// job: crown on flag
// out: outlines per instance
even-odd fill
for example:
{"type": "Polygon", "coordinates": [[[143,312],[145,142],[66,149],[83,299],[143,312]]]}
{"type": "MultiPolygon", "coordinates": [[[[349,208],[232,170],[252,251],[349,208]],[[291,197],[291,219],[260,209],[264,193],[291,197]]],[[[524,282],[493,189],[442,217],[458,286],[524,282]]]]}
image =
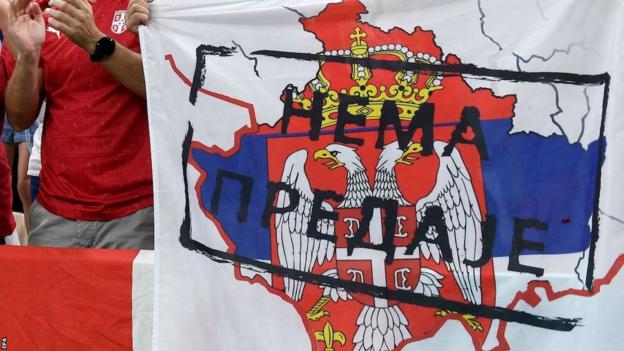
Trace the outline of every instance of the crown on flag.
{"type": "MultiPolygon", "coordinates": [[[[358,64],[351,64],[351,80],[355,83],[352,87],[338,91],[332,89],[331,83],[324,75],[322,69],[326,61],[320,61],[320,66],[316,78],[309,82],[308,85],[312,92],[321,92],[327,94],[323,107],[322,114],[323,118],[321,126],[326,127],[336,124],[339,104],[339,93],[353,96],[368,97],[370,103],[366,106],[349,106],[348,111],[353,114],[365,115],[367,119],[380,119],[382,106],[385,101],[394,101],[397,105],[400,119],[410,121],[421,105],[427,101],[433,91],[442,89],[442,74],[421,73],[412,71],[397,71],[394,77],[394,84],[386,85],[380,85],[368,84],[373,76],[371,69],[358,64]],[[425,79],[419,79],[421,74],[426,74],[425,79]]],[[[324,52],[325,55],[359,58],[367,58],[376,55],[392,55],[404,62],[415,62],[431,64],[440,64],[440,60],[434,56],[423,52],[414,53],[408,48],[399,44],[387,44],[370,47],[364,39],[368,35],[357,26],[349,36],[353,40],[349,49],[328,51],[324,52]]],[[[295,93],[293,101],[301,104],[303,108],[308,109],[313,105],[311,99],[305,97],[303,93],[295,93]]]]}

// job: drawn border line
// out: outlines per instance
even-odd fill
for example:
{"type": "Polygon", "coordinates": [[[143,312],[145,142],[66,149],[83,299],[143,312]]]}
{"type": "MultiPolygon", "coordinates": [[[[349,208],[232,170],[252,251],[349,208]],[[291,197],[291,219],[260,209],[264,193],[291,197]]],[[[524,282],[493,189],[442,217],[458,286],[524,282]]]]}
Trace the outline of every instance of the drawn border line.
{"type": "Polygon", "coordinates": [[[585,277],[585,286],[591,293],[594,283],[594,275],[596,246],[599,236],[600,214],[599,205],[602,176],[602,167],[604,163],[606,147],[604,136],[609,97],[609,91],[611,80],[609,73],[593,74],[582,74],[563,72],[531,72],[494,69],[479,67],[473,64],[432,64],[416,62],[390,61],[367,58],[347,57],[308,53],[271,50],[258,50],[250,54],[280,58],[284,58],[308,61],[316,61],[335,62],[349,64],[356,64],[370,68],[383,69],[393,71],[416,71],[459,74],[463,74],[517,82],[570,84],[579,86],[604,85],[602,104],[602,114],[600,124],[600,132],[598,136],[598,150],[594,204],[592,214],[592,225],[586,276],[585,277]]]}
{"type": "Polygon", "coordinates": [[[345,289],[349,291],[364,293],[376,297],[421,306],[455,311],[464,314],[471,314],[491,319],[496,319],[524,324],[557,331],[570,331],[580,324],[580,318],[553,318],[535,315],[520,311],[496,306],[478,305],[448,300],[438,297],[430,297],[417,293],[395,290],[368,284],[354,282],[311,273],[304,272],[275,265],[247,257],[214,249],[192,238],[190,206],[189,184],[187,171],[191,145],[194,130],[192,124],[188,121],[188,130],[182,145],[182,166],[185,196],[185,216],[181,226],[179,240],[183,247],[192,251],[198,252],[217,262],[254,267],[265,272],[308,282],[312,284],[345,289]]]}
{"type": "Polygon", "coordinates": [[[296,59],[306,61],[320,61],[350,64],[357,64],[372,69],[383,69],[391,71],[415,71],[460,74],[494,78],[511,81],[521,82],[554,83],[578,85],[602,85],[609,81],[609,73],[595,74],[580,74],[564,72],[533,72],[493,69],[479,67],[473,64],[432,64],[416,62],[391,61],[368,58],[360,58],[326,55],[322,54],[293,52],[270,50],[259,50],[251,53],[253,55],[257,55],[278,58],[296,59]]]}
{"type": "MultiPolygon", "coordinates": [[[[185,248],[202,253],[214,261],[236,263],[251,266],[271,273],[296,279],[307,280],[313,283],[367,293],[379,297],[424,306],[450,309],[463,313],[470,313],[487,318],[520,323],[553,330],[569,331],[579,324],[580,318],[552,318],[533,315],[523,312],[494,306],[474,305],[401,291],[396,291],[377,286],[357,283],[289,269],[234,254],[213,249],[191,238],[190,215],[187,170],[188,159],[193,128],[189,122],[188,145],[183,144],[183,166],[186,200],[186,215],[181,228],[180,241],[185,248]]],[[[604,88],[600,131],[594,206],[590,250],[586,281],[586,287],[591,293],[594,276],[594,262],[595,248],[599,235],[599,203],[602,167],[604,160],[605,145],[604,134],[609,95],[610,75],[606,73],[593,75],[562,72],[523,72],[483,68],[472,64],[439,65],[378,60],[369,58],[355,58],[321,55],[323,54],[298,53],[268,50],[260,50],[252,53],[252,55],[262,55],[280,58],[289,58],[310,61],[336,62],[350,64],[357,64],[370,68],[384,69],[392,71],[407,70],[462,74],[488,77],[519,82],[553,83],[579,85],[583,86],[604,84],[604,88]]]]}
{"type": "Polygon", "coordinates": [[[602,168],[604,164],[606,151],[605,128],[608,105],[609,94],[611,78],[607,73],[604,85],[602,107],[600,131],[599,132],[597,165],[595,189],[595,194],[591,228],[592,232],[589,251],[585,285],[588,291],[593,292],[595,261],[595,254],[597,242],[599,238],[599,228],[601,212],[600,211],[600,204],[602,168]]]}

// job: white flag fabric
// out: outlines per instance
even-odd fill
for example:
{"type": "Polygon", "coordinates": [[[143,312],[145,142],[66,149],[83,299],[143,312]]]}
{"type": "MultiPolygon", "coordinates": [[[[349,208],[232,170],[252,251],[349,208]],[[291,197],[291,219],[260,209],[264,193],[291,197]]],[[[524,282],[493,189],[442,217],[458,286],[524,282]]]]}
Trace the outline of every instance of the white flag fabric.
{"type": "Polygon", "coordinates": [[[221,1],[217,2],[154,0],[149,24],[140,31],[147,87],[155,191],[156,247],[153,350],[493,350],[616,349],[622,341],[619,292],[624,286],[620,271],[624,261],[621,155],[624,124],[618,117],[624,108],[618,98],[624,73],[618,59],[622,48],[622,2],[540,1],[417,1],[397,0],[221,1]]]}

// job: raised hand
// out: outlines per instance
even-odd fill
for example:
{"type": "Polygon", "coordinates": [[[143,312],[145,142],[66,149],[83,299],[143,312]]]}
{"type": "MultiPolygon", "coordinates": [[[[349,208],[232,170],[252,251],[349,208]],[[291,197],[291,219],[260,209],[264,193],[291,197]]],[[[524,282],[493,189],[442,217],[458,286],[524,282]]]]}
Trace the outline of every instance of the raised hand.
{"type": "Polygon", "coordinates": [[[126,13],[126,23],[128,30],[134,33],[138,33],[138,28],[140,24],[147,24],[149,17],[150,10],[149,8],[149,4],[147,0],[130,0],[128,6],[126,13]]]}
{"type": "Polygon", "coordinates": [[[29,0],[10,0],[9,23],[9,29],[8,34],[19,55],[34,55],[38,58],[42,44],[45,38],[45,24],[42,12],[38,4],[29,0]]]}
{"type": "Polygon", "coordinates": [[[94,20],[91,4],[86,0],[49,0],[50,8],[46,9],[46,13],[50,15],[49,24],[54,28],[65,34],[71,41],[91,54],[95,51],[95,46],[98,40],[105,36],[97,27],[94,20]]]}

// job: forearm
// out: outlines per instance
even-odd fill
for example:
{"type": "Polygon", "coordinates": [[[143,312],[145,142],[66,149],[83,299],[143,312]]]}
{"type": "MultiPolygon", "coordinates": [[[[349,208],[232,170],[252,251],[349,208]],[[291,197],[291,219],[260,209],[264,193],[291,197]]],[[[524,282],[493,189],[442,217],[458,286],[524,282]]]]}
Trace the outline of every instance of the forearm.
{"type": "Polygon", "coordinates": [[[117,43],[115,50],[111,56],[100,61],[100,64],[116,78],[121,84],[140,97],[145,98],[146,93],[143,68],[141,54],[135,52],[117,43]]]}
{"type": "Polygon", "coordinates": [[[8,120],[15,129],[19,131],[24,130],[30,127],[36,119],[39,107],[41,87],[41,72],[38,66],[39,52],[29,54],[18,55],[14,71],[8,83],[5,93],[5,106],[8,120]]]}
{"type": "MultiPolygon", "coordinates": [[[[91,55],[96,51],[97,42],[105,36],[96,26],[91,5],[88,0],[50,0],[49,5],[52,6],[45,11],[50,15],[49,24],[66,35],[73,42],[91,55]]],[[[125,47],[117,42],[115,49],[110,56],[100,60],[99,63],[107,70],[123,85],[138,96],[145,98],[145,86],[141,55],[125,47]]]]}
{"type": "MultiPolygon", "coordinates": [[[[5,34],[9,32],[9,25],[8,21],[9,17],[9,2],[6,0],[0,0],[0,31],[5,34]]],[[[4,40],[2,40],[2,44],[3,50],[5,47],[9,47],[11,52],[16,52],[13,44],[10,39],[10,37],[5,35],[4,40]]]]}

